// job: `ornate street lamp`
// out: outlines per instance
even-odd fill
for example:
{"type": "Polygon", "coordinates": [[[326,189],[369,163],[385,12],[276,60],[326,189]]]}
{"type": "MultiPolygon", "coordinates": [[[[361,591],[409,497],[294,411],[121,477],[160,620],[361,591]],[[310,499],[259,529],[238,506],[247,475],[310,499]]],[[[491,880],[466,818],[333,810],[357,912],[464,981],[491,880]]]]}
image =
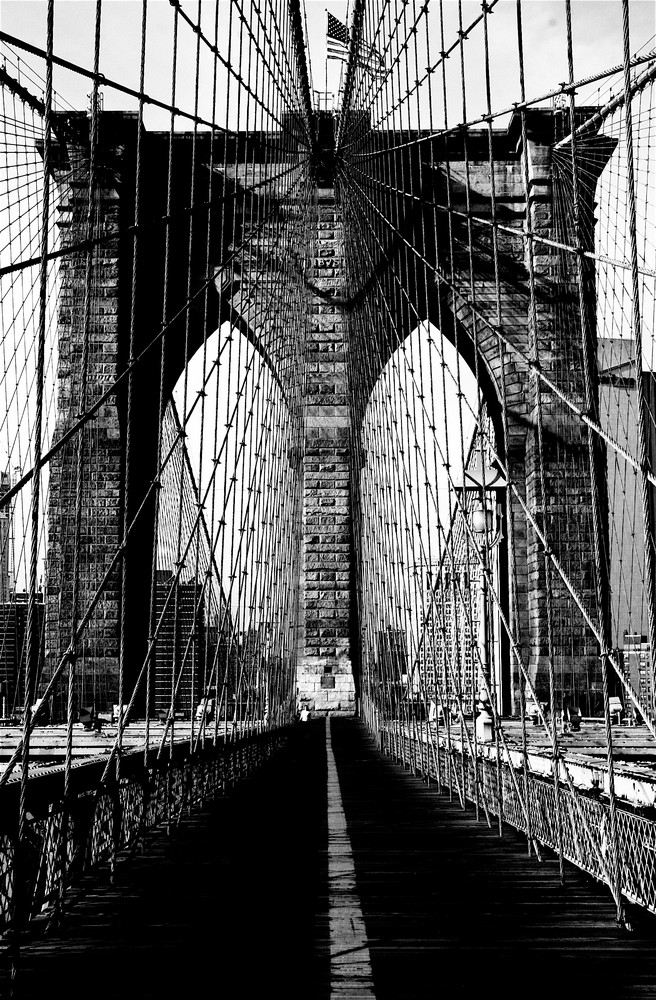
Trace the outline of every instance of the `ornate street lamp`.
{"type": "MultiPolygon", "coordinates": [[[[494,646],[499,644],[498,614],[493,614],[488,583],[488,573],[492,576],[495,592],[499,593],[498,545],[502,538],[502,517],[497,491],[506,489],[506,482],[495,462],[488,468],[475,467],[464,470],[461,481],[453,483],[454,488],[460,495],[460,509],[474,535],[481,557],[473,556],[476,561],[476,575],[481,583],[478,588],[479,614],[478,645],[482,672],[498,712],[501,713],[501,659],[499,654],[494,655],[494,646]]],[[[479,737],[486,742],[492,739],[492,720],[488,710],[484,707],[486,700],[479,691],[478,701],[481,708],[479,737]]]]}

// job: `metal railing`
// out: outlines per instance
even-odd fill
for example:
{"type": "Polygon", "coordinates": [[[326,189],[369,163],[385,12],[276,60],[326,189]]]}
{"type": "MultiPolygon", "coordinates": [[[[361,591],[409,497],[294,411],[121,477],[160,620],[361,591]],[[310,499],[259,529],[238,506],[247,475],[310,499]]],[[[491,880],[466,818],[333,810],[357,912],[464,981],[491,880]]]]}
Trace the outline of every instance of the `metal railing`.
{"type": "MultiPolygon", "coordinates": [[[[553,782],[505,762],[478,757],[476,761],[459,747],[442,745],[434,732],[429,732],[427,740],[399,725],[389,724],[371,703],[364,702],[363,717],[371,732],[378,740],[381,750],[426,779],[434,780],[440,787],[453,790],[463,801],[478,802],[483,813],[495,816],[541,845],[557,853],[561,837],[564,857],[577,867],[610,886],[611,856],[609,804],[601,799],[585,796],[561,783],[556,796],[553,782]]],[[[618,836],[621,859],[622,894],[631,902],[656,913],[656,821],[626,809],[617,808],[618,836]]]]}
{"type": "Polygon", "coordinates": [[[156,749],[151,751],[145,764],[143,750],[128,751],[121,760],[121,778],[100,782],[107,763],[105,758],[82,763],[73,768],[70,796],[64,799],[63,766],[29,779],[26,833],[19,850],[16,802],[20,793],[20,780],[9,782],[0,792],[0,932],[10,940],[14,931],[41,917],[52,919],[68,887],[81,877],[107,864],[112,872],[118,856],[134,848],[145,834],[159,825],[179,822],[186,810],[190,811],[217,797],[259,768],[287,738],[287,728],[253,734],[233,742],[225,739],[190,753],[188,741],[175,746],[172,755],[158,758],[156,749]]]}

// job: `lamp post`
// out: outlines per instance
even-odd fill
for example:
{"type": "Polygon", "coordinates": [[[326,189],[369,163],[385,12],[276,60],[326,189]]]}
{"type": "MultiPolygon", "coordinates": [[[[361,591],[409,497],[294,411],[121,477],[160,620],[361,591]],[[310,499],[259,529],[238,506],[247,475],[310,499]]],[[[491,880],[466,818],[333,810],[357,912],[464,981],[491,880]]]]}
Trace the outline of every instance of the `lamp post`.
{"type": "Polygon", "coordinates": [[[502,695],[501,658],[499,654],[499,638],[498,615],[492,614],[491,597],[488,584],[488,574],[496,583],[499,579],[498,546],[502,538],[502,522],[497,491],[506,488],[506,482],[494,462],[489,469],[477,467],[464,470],[462,481],[454,484],[454,489],[461,494],[461,511],[475,537],[481,556],[478,573],[479,585],[477,589],[479,628],[477,636],[481,670],[493,701],[500,714],[502,709],[502,695]]]}

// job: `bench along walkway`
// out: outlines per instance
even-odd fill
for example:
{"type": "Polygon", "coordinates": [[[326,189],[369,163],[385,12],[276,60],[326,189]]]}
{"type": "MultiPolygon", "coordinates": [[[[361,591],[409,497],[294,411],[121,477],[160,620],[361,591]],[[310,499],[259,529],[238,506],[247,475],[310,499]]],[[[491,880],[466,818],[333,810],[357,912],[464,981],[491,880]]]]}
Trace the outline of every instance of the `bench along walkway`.
{"type": "Polygon", "coordinates": [[[184,995],[400,1000],[438,996],[444,990],[451,996],[516,997],[553,991],[557,997],[656,997],[656,921],[638,913],[633,935],[617,929],[610,894],[568,866],[566,886],[560,886],[557,861],[528,859],[525,844],[512,830],[502,839],[488,827],[379,753],[359,721],[340,719],[300,724],[286,748],[253,777],[167,834],[162,830],[150,835],[146,850],[119,863],[113,887],[99,878],[88,879],[71,900],[62,930],[27,945],[22,953],[20,996],[174,997],[184,995]]]}

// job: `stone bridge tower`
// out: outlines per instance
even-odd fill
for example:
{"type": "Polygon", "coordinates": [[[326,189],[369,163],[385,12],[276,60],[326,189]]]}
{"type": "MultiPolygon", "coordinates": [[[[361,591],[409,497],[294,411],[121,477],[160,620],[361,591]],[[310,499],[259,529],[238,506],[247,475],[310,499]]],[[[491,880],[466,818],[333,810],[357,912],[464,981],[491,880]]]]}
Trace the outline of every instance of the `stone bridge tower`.
{"type": "MultiPolygon", "coordinates": [[[[419,144],[409,141],[384,154],[385,135],[377,135],[376,157],[385,156],[389,176],[405,178],[405,190],[421,191],[421,199],[407,199],[390,184],[371,185],[379,216],[398,220],[398,235],[387,235],[369,250],[373,263],[350,294],[364,296],[370,270],[405,275],[404,288],[392,288],[386,301],[389,318],[359,351],[369,359],[370,390],[395,350],[420,322],[427,321],[441,329],[479,378],[500,454],[505,456],[512,489],[507,492],[504,536],[512,519],[512,558],[507,550],[501,598],[519,636],[521,653],[539,697],[548,698],[549,631],[547,619],[545,555],[536,526],[557,543],[555,554],[593,620],[597,620],[591,486],[603,467],[603,455],[590,456],[583,422],[535,375],[538,369],[577,407],[585,407],[585,337],[592,385],[596,386],[596,336],[594,268],[586,262],[582,297],[571,253],[558,249],[558,244],[572,245],[571,150],[568,145],[556,154],[555,143],[570,132],[565,112],[535,110],[526,112],[526,178],[520,115],[514,115],[507,132],[493,132],[491,152],[487,130],[453,133],[419,144]],[[512,235],[528,222],[538,241],[512,235]],[[580,301],[586,301],[586,314],[581,316],[580,301]]],[[[569,663],[570,677],[583,678],[590,697],[583,712],[597,713],[601,705],[601,677],[598,645],[572,609],[570,593],[558,574],[552,571],[553,655],[569,663]]],[[[581,196],[581,231],[593,241],[595,184],[614,148],[613,142],[591,133],[576,154],[585,160],[581,196]]],[[[506,670],[513,683],[505,685],[504,712],[517,708],[518,674],[506,651],[506,670]]],[[[576,125],[589,118],[595,109],[579,108],[576,125]]],[[[346,215],[345,228],[359,229],[346,215]]]]}
{"type": "MultiPolygon", "coordinates": [[[[563,540],[559,557],[592,612],[594,595],[589,457],[579,424],[556,397],[540,388],[527,362],[534,345],[541,367],[575,403],[583,400],[581,322],[577,284],[560,251],[500,232],[498,248],[501,283],[498,303],[490,250],[491,188],[486,133],[468,133],[467,178],[461,141],[453,137],[434,140],[430,158],[409,152],[403,165],[427,204],[444,204],[448,160],[453,229],[466,225],[467,186],[478,251],[473,277],[474,303],[460,290],[469,286],[468,261],[451,248],[443,219],[428,208],[408,210],[401,199],[395,210],[403,235],[433,267],[408,271],[404,296],[411,298],[417,315],[439,325],[471,364],[477,351],[488,407],[519,495],[512,498],[518,633],[524,637],[523,653],[539,692],[544,690],[547,660],[544,553],[523,508],[541,523],[543,485],[548,494],[547,532],[563,540]],[[542,413],[544,484],[537,455],[538,413],[542,413]],[[455,284],[434,279],[440,268],[457,275],[455,284]],[[501,401],[505,396],[508,438],[504,441],[501,401]],[[532,252],[533,285],[529,282],[528,252],[532,252]],[[499,319],[505,341],[494,332],[499,319]]],[[[165,357],[156,336],[162,327],[164,229],[154,224],[147,257],[133,261],[137,122],[132,115],[103,113],[97,213],[103,240],[98,244],[86,407],[128,366],[132,328],[134,355],[146,350],[149,360],[135,369],[132,392],[138,393],[143,420],[127,454],[127,377],[118,392],[104,400],[85,432],[85,448],[94,448],[95,466],[82,501],[85,573],[93,589],[121,535],[124,519],[140,518],[141,528],[130,552],[125,595],[116,568],[111,575],[85,641],[85,654],[104,678],[110,702],[115,696],[123,606],[133,671],[144,659],[148,635],[148,595],[143,568],[151,565],[153,500],[148,488],[156,476],[156,444],[161,420],[160,399],[169,397],[188,355],[223,321],[229,318],[254,344],[284,384],[292,362],[270,330],[254,328],[247,313],[250,276],[221,273],[205,291],[205,309],[192,309],[167,332],[165,357]],[[135,302],[130,299],[132,272],[136,266],[141,291],[135,302]]],[[[344,246],[341,227],[349,225],[347,205],[343,221],[333,201],[330,137],[324,164],[320,165],[312,219],[298,221],[313,230],[314,248],[304,287],[306,341],[301,405],[306,433],[302,466],[304,500],[297,695],[317,711],[354,711],[353,661],[357,645],[351,498],[354,483],[351,446],[363,414],[353,413],[349,379],[348,311],[344,298],[344,246]]],[[[191,135],[177,134],[174,141],[171,239],[184,261],[169,268],[167,316],[183,315],[189,262],[192,296],[201,288],[208,263],[224,261],[229,240],[247,234],[246,209],[229,196],[266,155],[249,135],[249,166],[240,168],[240,137],[214,151],[214,163],[235,163],[231,171],[207,171],[214,135],[198,135],[193,158],[191,135]],[[190,241],[189,216],[174,209],[185,204],[192,181],[222,216],[209,245],[205,233],[190,241]]],[[[528,191],[517,118],[505,134],[494,134],[497,219],[521,228],[528,209],[533,232],[561,243],[571,237],[558,228],[568,212],[553,150],[559,124],[557,112],[528,113],[528,191]]],[[[45,680],[70,640],[70,513],[76,455],[72,444],[63,449],[51,469],[45,680]]],[[[74,254],[62,269],[59,325],[58,436],[76,420],[81,356],[79,317],[84,295],[84,254],[74,254]]],[[[64,246],[81,239],[87,182],[88,123],[84,115],[72,115],[63,124],[56,168],[64,246]]],[[[141,135],[142,169],[147,172],[142,218],[160,219],[167,214],[166,170],[168,134],[141,135]]],[[[588,674],[594,698],[599,690],[599,653],[582,628],[568,635],[568,651],[577,672],[588,674]]],[[[592,136],[595,154],[585,174],[584,208],[591,233],[595,181],[612,149],[592,136]]],[[[387,332],[371,330],[377,364],[357,374],[372,387],[394,348],[387,332]]],[[[411,334],[401,294],[388,307],[402,338],[411,334]]],[[[554,581],[554,616],[562,622],[571,612],[565,587],[554,581]]],[[[385,267],[400,250],[387,246],[385,267]]],[[[594,309],[586,325],[594,338],[594,309]]]]}

